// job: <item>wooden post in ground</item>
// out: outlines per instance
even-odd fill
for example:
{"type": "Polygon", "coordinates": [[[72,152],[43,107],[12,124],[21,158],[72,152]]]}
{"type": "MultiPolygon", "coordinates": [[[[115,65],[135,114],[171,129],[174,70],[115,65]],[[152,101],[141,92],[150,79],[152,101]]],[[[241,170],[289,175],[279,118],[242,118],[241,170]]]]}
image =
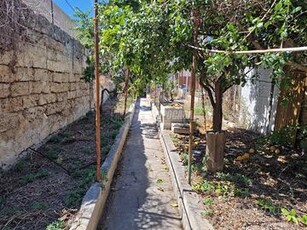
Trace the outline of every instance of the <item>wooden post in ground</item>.
{"type": "Polygon", "coordinates": [[[125,77],[125,82],[124,91],[125,95],[124,108],[123,117],[127,116],[126,115],[127,106],[128,90],[129,81],[130,73],[129,68],[127,68],[127,73],[125,77]]]}
{"type": "Polygon", "coordinates": [[[96,179],[99,183],[101,180],[101,169],[100,171],[101,165],[101,150],[100,119],[100,107],[99,109],[100,101],[100,97],[99,66],[99,53],[98,26],[98,0],[94,0],[94,4],[95,10],[94,15],[95,13],[94,20],[94,40],[95,48],[94,46],[95,52],[94,50],[95,56],[95,77],[96,99],[95,112],[96,143],[96,179]]]}
{"type": "Polygon", "coordinates": [[[207,123],[206,116],[205,101],[205,97],[204,90],[205,89],[201,88],[201,96],[202,110],[204,121],[205,131],[207,128],[207,123]]]}
{"type": "Polygon", "coordinates": [[[215,172],[223,170],[224,164],[224,151],[226,138],[225,137],[225,133],[223,132],[217,132],[211,131],[213,132],[207,132],[206,135],[206,142],[207,140],[206,149],[206,154],[208,155],[207,168],[208,171],[215,173],[215,172]]]}
{"type": "MultiPolygon", "coordinates": [[[[193,50],[193,57],[191,71],[191,89],[190,93],[191,95],[190,116],[190,126],[189,143],[189,147],[188,168],[188,182],[191,186],[191,178],[192,152],[193,141],[194,127],[194,109],[195,89],[196,68],[197,56],[197,50],[193,50]]],[[[192,14],[194,22],[193,35],[193,42],[196,47],[197,44],[198,31],[199,21],[199,17],[198,13],[196,9],[193,9],[192,14]]]]}

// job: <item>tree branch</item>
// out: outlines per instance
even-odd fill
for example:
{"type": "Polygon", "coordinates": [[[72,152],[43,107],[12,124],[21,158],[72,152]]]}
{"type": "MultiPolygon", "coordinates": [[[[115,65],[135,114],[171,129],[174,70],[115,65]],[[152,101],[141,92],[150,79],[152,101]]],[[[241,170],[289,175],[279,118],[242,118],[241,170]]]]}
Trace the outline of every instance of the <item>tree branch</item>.
{"type": "Polygon", "coordinates": [[[295,63],[297,62],[290,61],[285,64],[297,70],[304,72],[307,77],[307,67],[301,64],[295,63]]]}
{"type": "MultiPolygon", "coordinates": [[[[289,61],[285,64],[295,69],[306,73],[307,75],[307,67],[303,65],[292,61],[289,61]]],[[[256,49],[263,49],[263,48],[257,40],[253,40],[252,43],[256,49]]]]}
{"type": "Polygon", "coordinates": [[[230,88],[234,85],[236,84],[232,83],[230,84],[222,90],[222,93],[224,93],[230,88]]]}
{"type": "Polygon", "coordinates": [[[209,95],[210,102],[213,107],[215,107],[215,102],[213,96],[212,90],[200,80],[199,82],[202,87],[208,92],[208,97],[209,95]]]}

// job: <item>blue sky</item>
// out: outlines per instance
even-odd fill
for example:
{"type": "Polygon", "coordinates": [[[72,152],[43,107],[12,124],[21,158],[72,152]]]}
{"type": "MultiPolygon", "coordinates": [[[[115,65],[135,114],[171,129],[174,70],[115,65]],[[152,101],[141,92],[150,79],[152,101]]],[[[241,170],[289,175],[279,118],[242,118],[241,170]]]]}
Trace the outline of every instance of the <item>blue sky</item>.
{"type": "Polygon", "coordinates": [[[92,10],[91,11],[93,15],[93,12],[94,0],[53,0],[62,10],[72,18],[74,13],[72,8],[76,7],[80,8],[83,12],[90,10],[92,10]]]}

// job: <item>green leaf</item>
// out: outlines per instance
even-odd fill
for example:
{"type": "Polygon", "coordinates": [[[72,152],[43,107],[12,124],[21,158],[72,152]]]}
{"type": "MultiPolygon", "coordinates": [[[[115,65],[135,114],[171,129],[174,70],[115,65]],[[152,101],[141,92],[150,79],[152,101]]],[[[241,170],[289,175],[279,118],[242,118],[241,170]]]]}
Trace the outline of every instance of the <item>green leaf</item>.
{"type": "Polygon", "coordinates": [[[257,28],[262,28],[263,26],[263,22],[261,22],[257,24],[257,28]]]}
{"type": "Polygon", "coordinates": [[[299,221],[303,224],[307,226],[307,215],[303,215],[303,216],[299,218],[299,221]]]}
{"type": "Polygon", "coordinates": [[[276,4],[274,9],[276,10],[274,11],[279,11],[283,6],[282,1],[281,1],[276,4]]]}

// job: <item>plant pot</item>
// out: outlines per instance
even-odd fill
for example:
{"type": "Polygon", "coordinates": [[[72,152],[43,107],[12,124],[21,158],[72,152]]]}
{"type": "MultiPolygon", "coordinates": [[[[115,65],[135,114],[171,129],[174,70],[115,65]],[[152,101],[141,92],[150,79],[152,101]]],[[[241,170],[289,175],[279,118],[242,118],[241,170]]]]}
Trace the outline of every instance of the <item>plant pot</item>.
{"type": "Polygon", "coordinates": [[[214,173],[218,171],[222,171],[224,166],[224,151],[225,147],[226,135],[224,131],[218,132],[217,132],[210,131],[206,133],[207,146],[206,144],[206,153],[208,157],[207,164],[207,170],[214,173]]]}

